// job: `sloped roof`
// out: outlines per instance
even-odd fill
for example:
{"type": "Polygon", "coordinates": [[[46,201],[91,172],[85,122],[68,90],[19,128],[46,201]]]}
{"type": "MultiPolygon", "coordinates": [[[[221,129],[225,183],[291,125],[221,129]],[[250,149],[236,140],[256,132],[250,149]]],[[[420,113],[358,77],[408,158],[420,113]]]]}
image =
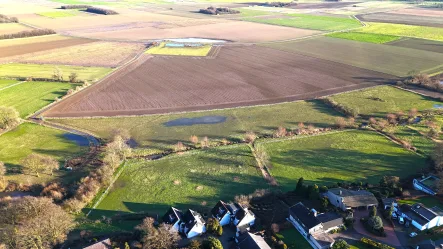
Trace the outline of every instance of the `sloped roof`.
{"type": "Polygon", "coordinates": [[[413,211],[425,219],[429,221],[430,221],[439,215],[436,213],[422,204],[421,203],[417,203],[411,206],[411,210],[413,211]]]}
{"type": "Polygon", "coordinates": [[[220,200],[214,207],[211,211],[211,214],[215,217],[217,217],[222,218],[226,213],[230,212],[228,208],[227,209],[227,204],[220,200]]]}
{"type": "Polygon", "coordinates": [[[103,240],[87,247],[84,247],[84,249],[113,249],[111,245],[111,242],[109,238],[104,240],[103,240]]]}
{"type": "Polygon", "coordinates": [[[240,249],[271,249],[271,248],[265,241],[261,236],[252,234],[248,232],[243,235],[239,237],[238,242],[239,240],[238,245],[240,249]]]}
{"type": "Polygon", "coordinates": [[[182,220],[182,221],[185,225],[185,227],[189,229],[188,231],[192,230],[193,227],[197,224],[204,226],[205,224],[205,222],[202,216],[197,212],[190,209],[188,209],[188,211],[183,215],[182,220]]]}
{"type": "Polygon", "coordinates": [[[244,207],[240,205],[237,205],[240,207],[237,211],[235,215],[235,218],[239,220],[240,222],[248,215],[255,217],[253,216],[255,216],[253,212],[251,211],[246,207],[244,207]]]}
{"type": "Polygon", "coordinates": [[[304,204],[300,202],[295,205],[291,207],[290,207],[289,211],[291,216],[298,218],[300,221],[308,230],[320,224],[322,224],[321,223],[306,206],[302,205],[304,204]]]}
{"type": "Polygon", "coordinates": [[[343,225],[343,217],[336,213],[332,212],[328,212],[320,214],[316,217],[322,224],[324,229],[327,230],[331,228],[336,227],[343,225]]]}
{"type": "Polygon", "coordinates": [[[339,196],[343,198],[343,203],[348,207],[353,207],[351,208],[358,207],[372,205],[377,205],[378,203],[377,199],[375,197],[371,192],[364,190],[350,190],[342,188],[335,188],[327,190],[337,196],[339,196]]]}
{"type": "Polygon", "coordinates": [[[163,222],[167,224],[174,224],[178,221],[182,219],[183,215],[182,211],[179,210],[173,207],[171,207],[163,217],[163,222]]]}

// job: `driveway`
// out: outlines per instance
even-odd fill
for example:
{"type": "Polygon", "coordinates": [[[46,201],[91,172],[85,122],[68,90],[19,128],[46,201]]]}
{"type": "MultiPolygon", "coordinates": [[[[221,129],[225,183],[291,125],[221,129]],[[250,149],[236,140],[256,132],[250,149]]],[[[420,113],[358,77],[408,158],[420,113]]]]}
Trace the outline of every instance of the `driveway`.
{"type": "Polygon", "coordinates": [[[402,246],[395,232],[393,227],[386,221],[384,219],[384,230],[387,236],[386,237],[382,237],[376,236],[366,230],[362,223],[360,222],[360,218],[369,216],[368,215],[368,211],[366,210],[362,210],[364,211],[355,211],[354,216],[356,220],[354,224],[354,229],[359,233],[371,239],[382,242],[383,243],[397,247],[401,247],[402,246]]]}

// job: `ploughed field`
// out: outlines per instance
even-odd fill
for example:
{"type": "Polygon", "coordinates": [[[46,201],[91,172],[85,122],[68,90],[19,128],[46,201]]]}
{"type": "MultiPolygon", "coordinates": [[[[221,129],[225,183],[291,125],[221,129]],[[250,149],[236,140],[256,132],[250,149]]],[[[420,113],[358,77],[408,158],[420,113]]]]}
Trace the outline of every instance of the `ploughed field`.
{"type": "Polygon", "coordinates": [[[54,106],[43,115],[53,117],[102,116],[147,114],[208,109],[270,103],[312,98],[343,91],[355,89],[395,80],[394,76],[316,58],[264,47],[246,46],[242,47],[223,47],[216,59],[176,58],[151,58],[146,55],[138,61],[108,78],[103,82],[92,87],[54,106]]]}
{"type": "Polygon", "coordinates": [[[373,22],[394,23],[412,25],[426,26],[439,27],[443,27],[443,10],[440,16],[421,16],[408,14],[386,13],[373,13],[356,16],[363,21],[373,22]]]}

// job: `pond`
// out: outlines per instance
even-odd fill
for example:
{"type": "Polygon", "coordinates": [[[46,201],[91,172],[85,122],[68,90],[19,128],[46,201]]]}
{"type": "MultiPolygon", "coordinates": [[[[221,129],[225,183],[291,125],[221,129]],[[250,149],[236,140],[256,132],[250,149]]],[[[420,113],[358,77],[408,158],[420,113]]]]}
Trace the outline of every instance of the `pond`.
{"type": "Polygon", "coordinates": [[[74,142],[79,146],[89,146],[89,140],[85,137],[80,135],[69,133],[65,133],[64,135],[63,133],[63,138],[64,138],[70,141],[74,142]]]}
{"type": "Polygon", "coordinates": [[[190,118],[181,118],[169,121],[164,123],[164,126],[168,127],[179,126],[189,126],[203,124],[213,124],[222,123],[226,121],[227,117],[223,116],[202,116],[204,117],[190,118]]]}

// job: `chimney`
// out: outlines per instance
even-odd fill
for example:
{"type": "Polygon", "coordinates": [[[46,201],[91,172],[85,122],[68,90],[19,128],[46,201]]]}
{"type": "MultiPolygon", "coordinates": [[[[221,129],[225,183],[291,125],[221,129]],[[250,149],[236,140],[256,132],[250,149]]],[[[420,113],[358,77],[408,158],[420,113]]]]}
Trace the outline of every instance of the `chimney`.
{"type": "Polygon", "coordinates": [[[339,193],[339,195],[342,195],[342,190],[340,190],[339,193]]]}
{"type": "Polygon", "coordinates": [[[311,213],[312,213],[314,217],[317,217],[318,213],[315,209],[311,209],[311,213]]]}

